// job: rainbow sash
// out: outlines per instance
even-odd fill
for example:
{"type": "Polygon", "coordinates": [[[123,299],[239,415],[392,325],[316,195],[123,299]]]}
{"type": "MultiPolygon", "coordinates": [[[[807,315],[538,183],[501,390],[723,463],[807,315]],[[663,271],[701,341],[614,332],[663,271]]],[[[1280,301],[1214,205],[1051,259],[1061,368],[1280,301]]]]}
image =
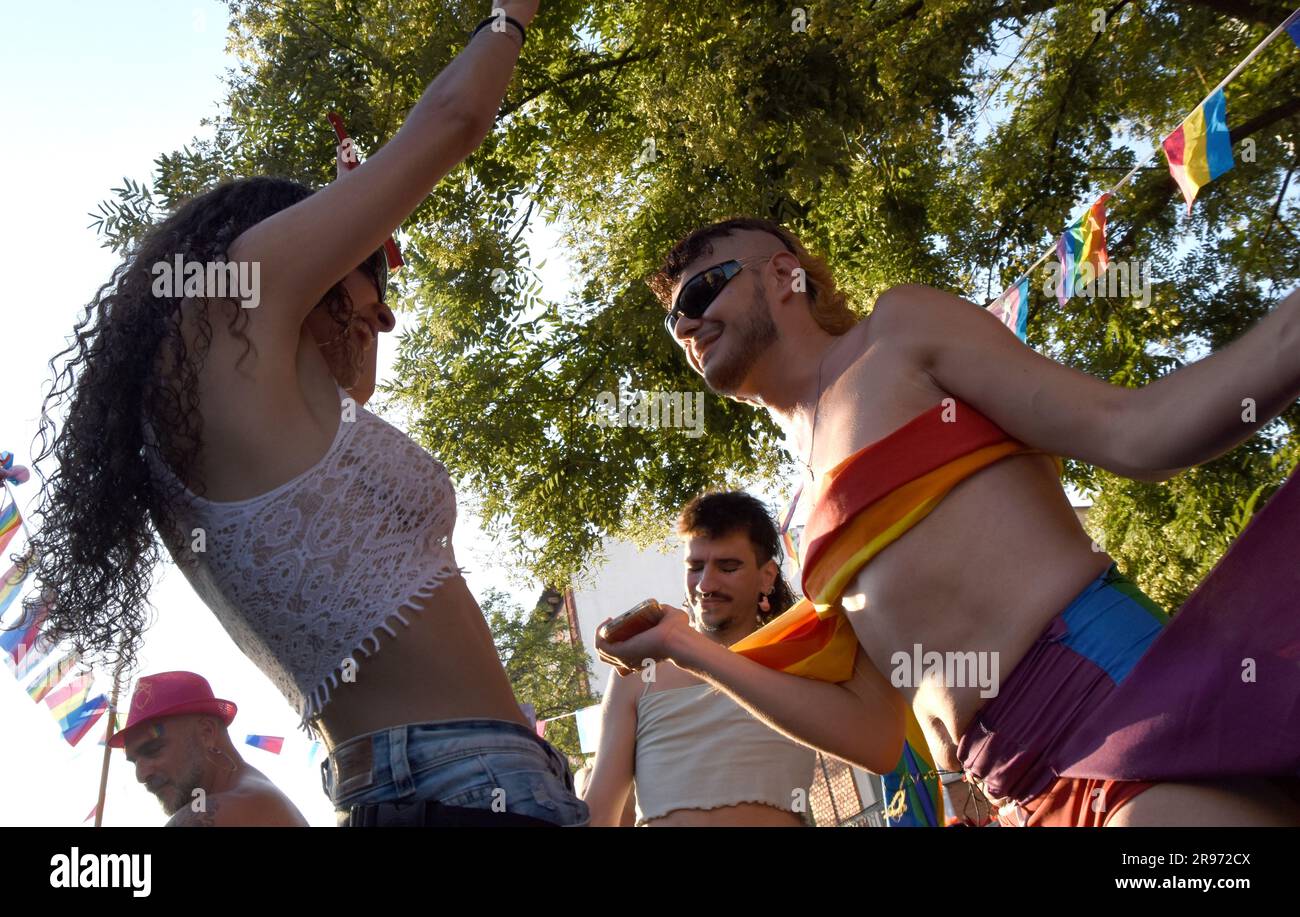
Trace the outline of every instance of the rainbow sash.
{"type": "MultiPolygon", "coordinates": [[[[953,487],[976,472],[1010,455],[1040,451],[1016,441],[972,407],[956,398],[948,398],[889,435],[846,458],[820,480],[814,508],[805,528],[802,585],[807,598],[730,648],[735,652],[778,671],[831,682],[842,682],[851,678],[858,648],[857,638],[839,603],[844,590],[868,562],[927,515],[953,487]]],[[[900,767],[915,780],[935,767],[914,717],[908,714],[907,741],[900,767]]],[[[942,824],[941,798],[934,780],[921,809],[928,800],[938,810],[929,814],[932,824],[942,824]]]]}

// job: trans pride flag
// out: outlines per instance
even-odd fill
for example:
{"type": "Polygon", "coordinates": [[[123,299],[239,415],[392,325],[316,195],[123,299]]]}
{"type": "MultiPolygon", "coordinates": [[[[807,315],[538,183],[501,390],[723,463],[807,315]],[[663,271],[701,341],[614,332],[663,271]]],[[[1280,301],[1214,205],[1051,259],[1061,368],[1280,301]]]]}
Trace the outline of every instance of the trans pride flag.
{"type": "Polygon", "coordinates": [[[1226,123],[1226,103],[1223,90],[1219,89],[1186,118],[1182,124],[1162,142],[1171,174],[1183,193],[1189,215],[1199,188],[1230,170],[1233,165],[1230,135],[1226,123]]]}
{"type": "Polygon", "coordinates": [[[1008,288],[990,308],[991,312],[1013,331],[1022,342],[1026,341],[1029,278],[1026,276],[1013,286],[1008,288]]]}

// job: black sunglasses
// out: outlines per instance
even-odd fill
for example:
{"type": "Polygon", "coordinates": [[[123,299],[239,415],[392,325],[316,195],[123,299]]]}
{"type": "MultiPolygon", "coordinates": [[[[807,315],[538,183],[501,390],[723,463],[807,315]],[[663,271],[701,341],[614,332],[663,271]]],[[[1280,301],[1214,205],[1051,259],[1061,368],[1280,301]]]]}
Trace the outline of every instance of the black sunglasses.
{"type": "Polygon", "coordinates": [[[689,279],[680,289],[671,309],[665,317],[665,327],[670,335],[674,335],[677,322],[683,316],[693,319],[700,319],[729,281],[739,273],[747,262],[767,260],[772,256],[739,260],[730,260],[703,270],[689,279]]]}

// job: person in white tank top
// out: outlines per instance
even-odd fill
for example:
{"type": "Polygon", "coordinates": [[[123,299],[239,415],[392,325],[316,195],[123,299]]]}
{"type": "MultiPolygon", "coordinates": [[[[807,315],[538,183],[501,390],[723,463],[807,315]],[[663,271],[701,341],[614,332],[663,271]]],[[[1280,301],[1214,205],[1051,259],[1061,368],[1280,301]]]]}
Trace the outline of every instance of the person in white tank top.
{"type": "MultiPolygon", "coordinates": [[[[814,774],[816,752],[776,731],[722,691],[665,661],[636,673],[612,672],[602,701],[601,740],[584,794],[594,826],[805,826],[809,791],[814,774]],[[635,783],[635,814],[627,806],[635,783]]],[[[780,573],[780,549],[777,529],[762,502],[741,492],[709,493],[692,500],[681,513],[676,528],[683,541],[687,604],[692,626],[717,644],[728,647],[792,605],[791,592],[780,573]]]]}

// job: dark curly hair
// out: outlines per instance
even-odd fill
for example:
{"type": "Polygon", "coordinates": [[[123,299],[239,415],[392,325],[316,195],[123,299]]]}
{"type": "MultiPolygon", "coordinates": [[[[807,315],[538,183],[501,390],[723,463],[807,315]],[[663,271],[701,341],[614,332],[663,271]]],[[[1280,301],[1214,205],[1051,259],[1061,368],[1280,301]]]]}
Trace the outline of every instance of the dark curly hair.
{"type": "MultiPolygon", "coordinates": [[[[242,343],[241,363],[254,348],[245,331],[249,317],[235,299],[155,296],[152,266],[181,256],[185,262],[227,262],[229,246],[248,228],[312,195],[312,189],[295,181],[268,176],[230,180],[184,203],[137,242],[87,306],[67,347],[49,361],[54,377],[46,397],[33,451],[36,466],[53,455],[57,470],[43,484],[32,543],[38,595],[52,599],[42,633],[52,641],[68,640],[86,656],[131,671],[148,621],[146,606],[153,573],[164,546],[156,534],[174,528],[173,506],[183,484],[154,481],[147,470],[146,449],[151,449],[197,492],[204,492],[196,461],[204,443],[197,383],[212,340],[212,313],[224,313],[230,335],[242,343]],[[147,446],[143,434],[144,417],[157,432],[159,444],[147,446]],[[67,408],[57,435],[52,417],[56,408],[67,408]],[[182,320],[193,327],[188,344],[182,332],[182,320]]],[[[318,303],[344,328],[350,321],[353,307],[341,278],[318,303]]],[[[386,266],[382,248],[359,266],[383,294],[386,266]]],[[[27,599],[27,611],[38,602],[27,599]]]]}
{"type": "Polygon", "coordinates": [[[677,534],[701,536],[711,539],[723,538],[737,531],[745,532],[754,548],[760,566],[773,559],[779,567],[773,590],[769,597],[770,611],[766,614],[759,613],[758,625],[764,625],[790,608],[797,600],[779,568],[783,558],[779,532],[765,505],[755,497],[743,491],[708,492],[692,499],[680,512],[676,528],[677,534]]]}

